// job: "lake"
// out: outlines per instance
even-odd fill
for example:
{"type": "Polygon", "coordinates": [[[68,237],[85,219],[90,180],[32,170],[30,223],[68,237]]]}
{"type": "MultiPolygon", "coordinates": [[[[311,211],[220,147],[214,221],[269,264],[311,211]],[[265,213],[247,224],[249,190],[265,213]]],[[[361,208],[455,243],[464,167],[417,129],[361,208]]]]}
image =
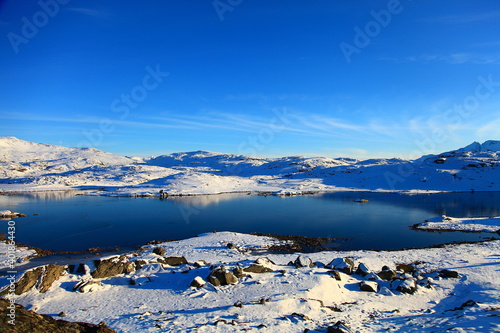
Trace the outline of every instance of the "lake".
{"type": "MultiPolygon", "coordinates": [[[[500,192],[448,193],[410,195],[387,193],[353,192],[330,193],[305,196],[284,197],[235,194],[183,197],[173,197],[164,199],[76,195],[72,192],[39,192],[14,195],[0,195],[0,210],[8,209],[27,214],[28,217],[16,218],[16,241],[42,248],[58,250],[78,251],[94,247],[127,249],[154,240],[181,239],[195,236],[201,233],[216,231],[255,232],[288,235],[341,238],[330,245],[339,250],[373,249],[380,250],[392,250],[413,247],[423,247],[457,241],[478,241],[499,235],[488,233],[439,232],[414,231],[409,226],[435,216],[444,214],[455,217],[500,216],[500,192]],[[353,202],[358,199],[368,199],[367,203],[353,202]]],[[[7,222],[0,220],[0,232],[7,232],[7,222]]]]}

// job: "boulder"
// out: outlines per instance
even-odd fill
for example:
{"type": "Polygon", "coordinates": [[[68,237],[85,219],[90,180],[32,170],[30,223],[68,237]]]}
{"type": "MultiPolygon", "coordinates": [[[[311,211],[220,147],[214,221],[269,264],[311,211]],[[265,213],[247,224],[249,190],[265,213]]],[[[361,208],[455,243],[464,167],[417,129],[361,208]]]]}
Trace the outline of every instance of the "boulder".
{"type": "Polygon", "coordinates": [[[159,258],[158,257],[157,262],[171,266],[179,266],[184,264],[188,264],[188,262],[185,257],[162,257],[164,258],[159,258]]]}
{"type": "Polygon", "coordinates": [[[191,287],[199,288],[203,287],[206,283],[200,276],[198,276],[194,278],[190,284],[191,287]]]}
{"type": "Polygon", "coordinates": [[[378,283],[374,281],[363,281],[359,283],[360,289],[360,290],[370,292],[377,292],[378,288],[378,283]]]}
{"type": "Polygon", "coordinates": [[[327,273],[332,275],[337,281],[341,281],[341,276],[339,272],[340,271],[335,270],[331,270],[327,272],[327,273]]]}
{"type": "Polygon", "coordinates": [[[114,257],[107,259],[94,260],[95,270],[90,273],[93,278],[105,278],[115,276],[121,274],[126,274],[135,271],[135,263],[128,260],[127,256],[114,256],[114,257]]]}
{"type": "Polygon", "coordinates": [[[439,276],[443,278],[458,278],[459,276],[458,272],[450,270],[444,269],[439,272],[439,276]]]}
{"type": "Polygon", "coordinates": [[[244,271],[242,267],[237,267],[232,270],[232,271],[234,275],[238,278],[243,278],[247,275],[244,272],[244,271]]]}
{"type": "Polygon", "coordinates": [[[194,261],[193,266],[196,268],[200,268],[207,265],[207,262],[204,260],[199,260],[195,262],[194,261]]]}
{"type": "Polygon", "coordinates": [[[364,263],[359,263],[358,267],[356,271],[356,274],[358,274],[364,277],[364,276],[368,275],[371,271],[364,263]]]}
{"type": "Polygon", "coordinates": [[[139,269],[143,267],[148,264],[148,261],[143,259],[139,259],[135,261],[136,270],[137,269],[139,269]]]}
{"type": "MultiPolygon", "coordinates": [[[[51,287],[54,282],[60,278],[60,276],[64,274],[66,267],[53,264],[49,264],[51,265],[41,266],[31,270],[26,271],[21,277],[15,284],[14,293],[20,295],[30,290],[34,287],[40,292],[43,293],[47,291],[51,287]]],[[[4,289],[0,295],[6,295],[9,291],[8,289],[4,289]]]]}
{"type": "Polygon", "coordinates": [[[389,281],[394,279],[398,276],[397,275],[395,271],[391,269],[388,269],[384,270],[384,269],[378,273],[378,275],[380,279],[389,281]]]}
{"type": "Polygon", "coordinates": [[[417,287],[414,279],[406,279],[404,280],[394,281],[398,283],[396,283],[396,287],[395,289],[403,293],[409,294],[413,294],[416,290],[417,287]]]}
{"type": "Polygon", "coordinates": [[[262,265],[256,264],[252,264],[252,265],[242,270],[245,272],[254,273],[262,273],[270,272],[274,271],[270,268],[262,265]]]}
{"type": "Polygon", "coordinates": [[[354,262],[349,258],[337,258],[333,260],[327,266],[327,267],[335,269],[346,274],[352,275],[354,267],[354,262]]]}
{"type": "Polygon", "coordinates": [[[41,282],[37,288],[41,293],[43,293],[47,291],[52,285],[55,281],[59,279],[61,275],[63,275],[65,271],[65,267],[58,265],[54,264],[50,264],[46,266],[44,266],[44,269],[42,277],[41,282]]]}
{"type": "Polygon", "coordinates": [[[298,256],[294,262],[294,266],[297,268],[305,267],[309,267],[309,268],[314,266],[312,259],[306,256],[301,255],[299,256],[298,256]]]}
{"type": "Polygon", "coordinates": [[[338,321],[337,323],[327,328],[327,333],[352,333],[354,332],[343,323],[344,322],[338,321]]]}
{"type": "Polygon", "coordinates": [[[216,286],[220,286],[232,284],[236,284],[238,282],[238,278],[231,272],[227,271],[224,266],[220,266],[220,267],[215,268],[209,275],[207,279],[212,285],[216,286]]]}
{"type": "Polygon", "coordinates": [[[164,256],[166,252],[164,248],[162,247],[158,247],[154,248],[152,252],[155,254],[159,255],[160,256],[164,256]]]}
{"type": "Polygon", "coordinates": [[[100,282],[86,279],[79,281],[73,288],[74,291],[77,291],[82,293],[86,293],[94,291],[100,288],[102,285],[100,282]]]}
{"type": "Polygon", "coordinates": [[[400,270],[404,272],[405,273],[413,273],[411,272],[415,271],[415,267],[413,265],[405,264],[397,264],[396,266],[396,270],[400,270]]]}

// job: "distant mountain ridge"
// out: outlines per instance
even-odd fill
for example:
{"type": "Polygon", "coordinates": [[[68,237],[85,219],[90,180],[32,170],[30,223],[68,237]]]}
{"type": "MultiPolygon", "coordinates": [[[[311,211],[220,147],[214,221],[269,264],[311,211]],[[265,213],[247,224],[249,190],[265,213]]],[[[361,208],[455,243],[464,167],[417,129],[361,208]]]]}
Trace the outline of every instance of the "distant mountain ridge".
{"type": "Polygon", "coordinates": [[[481,144],[476,142],[460,149],[433,155],[426,155],[416,160],[410,161],[395,158],[359,160],[348,158],[327,158],[323,157],[309,158],[298,156],[275,158],[259,158],[240,155],[201,151],[176,153],[143,159],[124,157],[92,148],[71,148],[30,142],[11,137],[0,137],[0,188],[6,191],[24,190],[73,189],[105,189],[105,194],[130,195],[156,195],[161,190],[170,194],[208,194],[232,192],[255,192],[300,194],[310,192],[344,190],[395,191],[463,191],[469,190],[500,191],[500,141],[489,140],[481,144]]]}

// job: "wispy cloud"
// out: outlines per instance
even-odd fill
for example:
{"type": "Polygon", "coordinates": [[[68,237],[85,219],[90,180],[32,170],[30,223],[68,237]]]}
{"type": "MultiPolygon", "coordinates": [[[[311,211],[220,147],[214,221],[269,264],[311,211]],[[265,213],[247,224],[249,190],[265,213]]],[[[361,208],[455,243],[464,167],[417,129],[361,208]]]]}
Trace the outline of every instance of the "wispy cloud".
{"type": "Polygon", "coordinates": [[[424,18],[417,20],[420,22],[438,23],[453,24],[460,24],[477,22],[481,22],[491,20],[496,20],[500,19],[500,11],[492,11],[494,12],[480,13],[473,13],[454,15],[448,15],[429,17],[424,18]]]}
{"type": "Polygon", "coordinates": [[[384,57],[379,59],[385,61],[390,61],[399,63],[416,62],[426,63],[435,62],[445,63],[452,64],[500,64],[500,54],[483,54],[464,52],[455,52],[457,53],[445,54],[426,54],[404,57],[406,58],[392,58],[384,57]]]}
{"type": "Polygon", "coordinates": [[[69,8],[65,8],[65,10],[75,12],[84,15],[94,17],[105,17],[109,16],[108,14],[102,11],[93,9],[78,7],[71,7],[69,8]]]}

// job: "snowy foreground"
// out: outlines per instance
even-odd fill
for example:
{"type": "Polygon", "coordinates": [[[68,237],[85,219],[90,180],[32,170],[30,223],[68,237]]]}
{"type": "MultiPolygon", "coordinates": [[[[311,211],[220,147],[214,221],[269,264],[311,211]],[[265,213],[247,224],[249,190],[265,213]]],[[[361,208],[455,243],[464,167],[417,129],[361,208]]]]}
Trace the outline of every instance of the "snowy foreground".
{"type": "Polygon", "coordinates": [[[349,158],[308,158],[296,156],[277,158],[262,158],[202,151],[179,153],[148,158],[134,158],[119,156],[92,148],[71,148],[30,142],[11,137],[0,137],[0,192],[85,189],[91,189],[95,195],[156,196],[162,191],[167,195],[187,195],[243,192],[280,194],[284,195],[326,191],[403,191],[413,193],[423,193],[439,191],[500,191],[500,141],[487,141],[482,144],[476,142],[464,148],[436,155],[426,155],[414,160],[404,160],[395,158],[360,160],[349,158]]]}
{"type": "Polygon", "coordinates": [[[69,321],[83,321],[97,324],[103,321],[118,332],[238,332],[242,331],[283,332],[327,332],[327,328],[340,321],[353,332],[491,332],[500,330],[500,282],[499,265],[500,241],[448,246],[440,248],[387,252],[363,251],[335,252],[319,252],[298,258],[300,254],[266,254],[265,249],[280,242],[273,239],[229,232],[218,232],[180,241],[145,246],[139,251],[114,260],[118,263],[132,262],[143,267],[131,272],[106,278],[92,278],[89,272],[95,271],[95,261],[86,262],[85,273],[64,273],[44,294],[34,289],[13,298],[15,302],[35,311],[69,321]],[[200,287],[189,286],[194,281],[203,284],[214,268],[221,265],[230,273],[239,266],[245,270],[229,284],[215,287],[209,282],[200,287]],[[184,257],[188,263],[162,264],[170,257],[184,257]],[[349,259],[353,260],[355,273],[346,275],[349,259]],[[95,281],[86,285],[75,291],[73,287],[83,280],[95,281]],[[259,273],[244,271],[253,265],[254,270],[267,271],[259,273]],[[341,271],[336,278],[333,270],[341,271]],[[65,318],[57,317],[63,311],[65,318]]]}

